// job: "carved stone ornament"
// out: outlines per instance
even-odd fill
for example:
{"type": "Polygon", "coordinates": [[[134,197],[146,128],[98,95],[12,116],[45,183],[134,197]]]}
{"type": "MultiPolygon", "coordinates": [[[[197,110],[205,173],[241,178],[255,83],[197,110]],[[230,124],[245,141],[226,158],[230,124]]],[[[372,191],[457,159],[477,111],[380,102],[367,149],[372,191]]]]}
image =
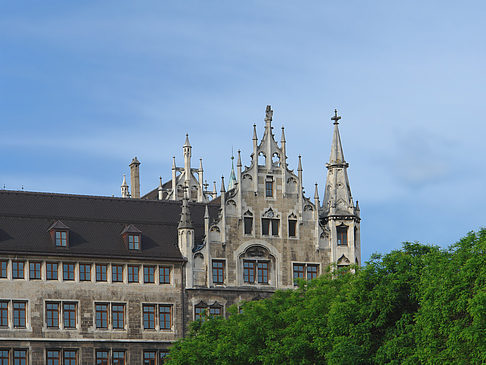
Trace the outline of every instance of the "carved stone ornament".
{"type": "Polygon", "coordinates": [[[248,248],[244,255],[247,257],[267,257],[269,254],[267,249],[263,247],[259,246],[253,246],[249,248],[248,248]]]}
{"type": "Polygon", "coordinates": [[[249,174],[244,174],[243,177],[243,179],[249,179],[251,181],[252,180],[252,176],[249,174]]]}

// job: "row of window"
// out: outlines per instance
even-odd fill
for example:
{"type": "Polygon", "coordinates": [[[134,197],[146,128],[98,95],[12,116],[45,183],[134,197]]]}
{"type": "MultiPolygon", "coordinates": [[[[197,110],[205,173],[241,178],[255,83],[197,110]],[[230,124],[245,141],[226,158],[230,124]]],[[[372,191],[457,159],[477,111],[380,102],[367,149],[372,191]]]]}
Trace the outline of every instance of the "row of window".
{"type": "Polygon", "coordinates": [[[61,277],[63,281],[92,281],[101,282],[140,283],[140,278],[145,283],[171,284],[171,266],[144,265],[108,264],[74,263],[45,262],[16,260],[0,260],[0,278],[8,278],[9,268],[9,263],[11,267],[11,279],[20,279],[39,280],[59,280],[61,277]]]}
{"type": "MultiPolygon", "coordinates": [[[[78,320],[78,302],[68,301],[46,301],[45,306],[45,324],[48,329],[76,329],[79,327],[78,320]]],[[[127,312],[125,303],[95,302],[95,327],[99,329],[127,330],[127,312]]],[[[142,304],[143,326],[143,330],[172,330],[173,322],[173,304],[151,304],[142,304]]],[[[14,328],[18,329],[27,328],[27,301],[5,300],[0,300],[0,328],[14,328]]]]}
{"type": "MultiPolygon", "coordinates": [[[[76,365],[81,363],[79,356],[79,350],[75,349],[46,349],[45,361],[47,365],[76,365]]],[[[128,351],[115,349],[95,349],[95,365],[123,365],[128,364],[128,351]]],[[[7,365],[11,364],[18,365],[28,365],[29,357],[28,349],[4,349],[0,348],[0,365],[7,365]]],[[[143,351],[142,360],[143,365],[162,365],[170,352],[165,349],[157,350],[143,351]]]]}
{"type": "MultiPolygon", "coordinates": [[[[279,237],[280,218],[261,218],[261,232],[262,236],[274,236],[279,237]]],[[[253,235],[253,217],[245,216],[244,219],[244,235],[253,235]]],[[[297,238],[296,234],[297,220],[293,218],[288,218],[288,237],[293,238],[297,238]]]]}

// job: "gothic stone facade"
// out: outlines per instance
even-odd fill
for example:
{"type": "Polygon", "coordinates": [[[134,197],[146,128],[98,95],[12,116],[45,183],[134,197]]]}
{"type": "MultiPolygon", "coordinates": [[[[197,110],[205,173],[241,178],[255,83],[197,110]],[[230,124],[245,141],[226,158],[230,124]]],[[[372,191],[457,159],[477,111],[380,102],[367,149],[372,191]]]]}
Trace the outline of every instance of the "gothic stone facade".
{"type": "Polygon", "coordinates": [[[283,127],[279,146],[272,132],[273,111],[267,106],[263,138],[258,140],[255,125],[253,133],[253,150],[249,166],[243,166],[238,152],[236,173],[232,168],[227,191],[223,180],[219,197],[214,186],[211,192],[203,181],[202,159],[197,169],[191,168],[192,148],[187,137],[183,147],[184,167],[178,167],[173,159],[172,178],[144,196],[140,196],[139,161],[135,157],[130,165],[132,192],[124,177],[121,189],[123,198],[114,198],[6,191],[0,191],[0,357],[21,364],[55,364],[56,358],[67,364],[161,364],[170,345],[184,334],[189,322],[207,316],[226,315],[230,305],[267,297],[277,289],[292,289],[298,278],[315,278],[332,263],[339,265],[360,264],[360,221],[358,204],[352,198],[339,132],[337,114],[333,117],[334,129],[323,202],[319,199],[317,184],[313,201],[304,196],[302,186],[303,171],[300,156],[296,174],[287,164],[286,141],[283,127]]]}

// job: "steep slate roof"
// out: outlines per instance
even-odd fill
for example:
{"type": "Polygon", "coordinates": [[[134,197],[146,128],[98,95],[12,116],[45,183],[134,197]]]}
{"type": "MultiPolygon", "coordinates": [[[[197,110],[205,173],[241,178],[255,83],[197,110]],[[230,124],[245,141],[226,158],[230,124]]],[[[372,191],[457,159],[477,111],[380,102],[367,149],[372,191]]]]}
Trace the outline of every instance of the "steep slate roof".
{"type": "MultiPolygon", "coordinates": [[[[2,190],[0,194],[0,254],[15,253],[46,255],[150,259],[183,260],[177,245],[177,226],[179,222],[181,210],[181,201],[157,201],[137,199],[112,198],[108,197],[10,191],[2,190]],[[126,226],[132,224],[142,231],[142,249],[138,252],[128,251],[122,239],[121,233],[126,226]],[[69,248],[56,248],[47,230],[58,220],[69,227],[69,248]]],[[[204,235],[204,204],[190,203],[189,205],[193,219],[197,245],[204,235]]],[[[209,208],[211,218],[217,216],[217,206],[209,208]]]]}

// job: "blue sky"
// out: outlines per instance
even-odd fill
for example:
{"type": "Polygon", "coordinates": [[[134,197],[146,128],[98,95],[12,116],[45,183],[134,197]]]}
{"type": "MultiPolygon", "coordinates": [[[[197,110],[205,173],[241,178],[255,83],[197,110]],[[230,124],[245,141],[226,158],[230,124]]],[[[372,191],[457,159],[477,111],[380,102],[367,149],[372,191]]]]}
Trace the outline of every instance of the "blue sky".
{"type": "Polygon", "coordinates": [[[387,252],[400,246],[402,241],[417,241],[445,246],[484,225],[486,171],[485,166],[486,7],[482,1],[399,1],[249,1],[241,2],[219,1],[79,1],[0,1],[0,152],[3,157],[0,184],[12,189],[119,196],[121,180],[133,155],[140,159],[142,194],[157,186],[159,175],[168,180],[173,154],[180,165],[185,133],[189,133],[195,164],[201,156],[209,182],[229,175],[231,148],[242,150],[243,164],[249,164],[253,122],[262,134],[265,105],[272,104],[276,130],[285,125],[290,166],[295,169],[299,153],[303,155],[304,181],[308,196],[313,196],[313,183],[318,182],[322,196],[332,132],[331,113],[337,107],[341,115],[341,134],[354,198],[359,200],[362,214],[362,253],[365,260],[374,252],[387,252]]]}

